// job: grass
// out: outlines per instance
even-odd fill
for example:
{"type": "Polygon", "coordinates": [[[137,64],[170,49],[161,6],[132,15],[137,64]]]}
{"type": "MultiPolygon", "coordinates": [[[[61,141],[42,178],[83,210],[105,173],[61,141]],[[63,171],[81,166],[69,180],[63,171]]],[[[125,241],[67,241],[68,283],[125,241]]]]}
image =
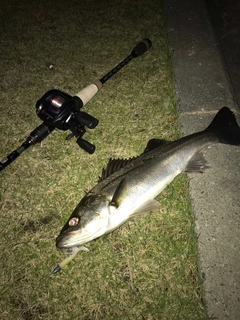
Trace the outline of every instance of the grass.
{"type": "Polygon", "coordinates": [[[64,257],[55,249],[55,239],[69,215],[86,191],[94,186],[103,167],[110,157],[132,157],[142,152],[148,140],[153,137],[175,139],[179,136],[177,107],[162,3],[155,0],[115,1],[41,1],[36,2],[3,0],[0,20],[1,54],[0,66],[1,74],[0,92],[1,134],[0,151],[2,158],[18,147],[41,122],[35,114],[35,102],[49,89],[58,88],[72,95],[96,79],[100,78],[129,54],[136,43],[146,36],[152,40],[153,45],[149,52],[134,60],[105,84],[102,90],[83,108],[101,121],[95,130],[88,130],[85,138],[97,145],[96,151],[92,156],[79,149],[74,140],[66,141],[67,132],[55,131],[39,145],[31,147],[1,173],[0,216],[1,235],[0,252],[0,295],[1,319],[80,319],[84,320],[105,319],[207,319],[202,300],[202,290],[197,265],[196,237],[194,233],[194,221],[188,194],[188,180],[186,176],[179,176],[158,198],[162,205],[161,209],[131,221],[112,233],[89,243],[90,253],[80,253],[63,272],[49,277],[49,271],[64,257]],[[50,64],[54,65],[53,71],[48,68],[50,64]]]}

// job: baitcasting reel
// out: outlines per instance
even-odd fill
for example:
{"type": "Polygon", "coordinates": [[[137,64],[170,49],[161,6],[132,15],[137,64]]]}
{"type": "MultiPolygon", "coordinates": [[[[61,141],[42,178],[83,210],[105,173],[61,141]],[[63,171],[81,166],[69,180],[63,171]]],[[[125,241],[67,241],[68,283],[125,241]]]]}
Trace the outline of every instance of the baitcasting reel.
{"type": "Polygon", "coordinates": [[[62,130],[69,130],[72,132],[67,136],[67,140],[73,137],[73,136],[77,137],[77,142],[80,147],[86,151],[91,154],[95,151],[95,146],[81,137],[86,133],[85,126],[91,129],[95,128],[99,122],[97,119],[85,112],[81,112],[80,110],[83,105],[81,99],[77,96],[71,97],[70,95],[60,91],[61,90],[50,90],[43,95],[42,98],[37,101],[36,106],[36,112],[39,117],[44,123],[45,125],[62,130]]]}

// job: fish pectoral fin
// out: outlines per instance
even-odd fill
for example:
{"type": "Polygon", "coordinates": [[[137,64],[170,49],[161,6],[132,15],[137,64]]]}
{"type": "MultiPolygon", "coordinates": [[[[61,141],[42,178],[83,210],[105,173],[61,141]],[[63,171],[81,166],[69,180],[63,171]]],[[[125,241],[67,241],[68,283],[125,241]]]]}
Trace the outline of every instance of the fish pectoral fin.
{"type": "Polygon", "coordinates": [[[160,204],[158,201],[154,200],[151,200],[149,201],[143,205],[138,208],[132,215],[133,216],[139,215],[142,214],[147,213],[154,210],[159,209],[161,205],[160,204]]]}
{"type": "Polygon", "coordinates": [[[118,208],[121,204],[125,197],[127,193],[127,187],[126,178],[123,178],[118,185],[115,191],[111,201],[110,200],[110,205],[115,207],[118,208]]]}
{"type": "Polygon", "coordinates": [[[203,173],[205,169],[206,169],[210,167],[206,165],[207,163],[206,159],[205,159],[203,154],[201,153],[196,153],[190,160],[187,165],[184,171],[183,171],[184,173],[195,172],[203,173]]]}

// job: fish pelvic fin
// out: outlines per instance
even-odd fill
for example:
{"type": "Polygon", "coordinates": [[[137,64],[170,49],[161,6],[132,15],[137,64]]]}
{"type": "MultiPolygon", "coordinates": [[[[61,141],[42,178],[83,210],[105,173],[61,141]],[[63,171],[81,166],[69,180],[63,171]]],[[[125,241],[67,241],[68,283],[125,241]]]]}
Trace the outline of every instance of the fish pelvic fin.
{"type": "Polygon", "coordinates": [[[207,128],[206,131],[212,131],[216,133],[219,141],[221,143],[233,145],[240,145],[240,127],[239,127],[234,114],[228,107],[222,107],[216,115],[211,123],[207,128]]]}
{"type": "Polygon", "coordinates": [[[159,209],[161,205],[160,204],[157,200],[152,199],[152,200],[147,201],[146,203],[141,206],[135,211],[134,212],[132,215],[133,217],[139,215],[147,213],[151,211],[159,209]]]}
{"type": "Polygon", "coordinates": [[[207,166],[207,162],[205,158],[204,157],[203,153],[199,152],[201,153],[196,153],[190,160],[187,165],[183,173],[188,173],[195,172],[202,173],[206,170],[205,169],[209,168],[209,166],[207,166]]]}

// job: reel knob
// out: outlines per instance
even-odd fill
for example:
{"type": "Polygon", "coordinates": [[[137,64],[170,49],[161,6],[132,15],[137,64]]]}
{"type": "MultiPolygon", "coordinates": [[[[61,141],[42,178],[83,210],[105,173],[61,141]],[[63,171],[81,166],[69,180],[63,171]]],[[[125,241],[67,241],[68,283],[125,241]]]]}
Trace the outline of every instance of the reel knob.
{"type": "Polygon", "coordinates": [[[89,142],[84,139],[83,139],[79,137],[76,142],[77,142],[78,145],[83,149],[90,154],[93,154],[95,151],[95,146],[89,142]]]}

